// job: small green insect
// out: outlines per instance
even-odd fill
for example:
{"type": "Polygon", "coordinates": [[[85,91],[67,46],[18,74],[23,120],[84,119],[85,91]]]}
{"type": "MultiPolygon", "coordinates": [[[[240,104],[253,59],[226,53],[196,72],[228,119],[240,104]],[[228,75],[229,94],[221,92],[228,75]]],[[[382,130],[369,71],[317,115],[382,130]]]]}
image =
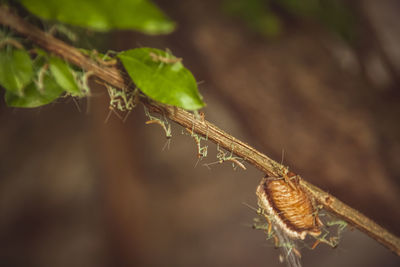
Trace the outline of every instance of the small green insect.
{"type": "Polygon", "coordinates": [[[138,90],[136,89],[133,91],[128,91],[120,90],[111,86],[107,84],[105,84],[108,93],[110,98],[110,102],[109,107],[110,111],[107,117],[105,122],[107,122],[112,112],[119,118],[120,118],[124,123],[132,110],[136,105],[138,101],[137,98],[138,94],[138,90]],[[123,112],[127,112],[126,115],[122,118],[121,116],[116,110],[123,112]]]}
{"type": "Polygon", "coordinates": [[[194,131],[188,128],[185,129],[190,133],[190,134],[193,138],[196,144],[198,152],[198,157],[200,160],[206,157],[207,157],[208,151],[208,146],[201,146],[201,141],[204,140],[208,140],[207,136],[206,138],[205,138],[194,133],[194,131]]]}
{"type": "Polygon", "coordinates": [[[242,162],[241,162],[243,159],[239,157],[233,156],[233,148],[228,156],[228,152],[224,152],[221,148],[220,150],[219,144],[217,144],[217,150],[218,152],[216,158],[217,156],[218,161],[206,164],[202,164],[205,166],[209,168],[210,165],[219,164],[217,163],[221,164],[224,162],[228,161],[232,162],[232,167],[236,170],[238,166],[244,170],[246,170],[246,168],[242,162]]]}
{"type": "Polygon", "coordinates": [[[34,80],[35,83],[39,91],[43,93],[44,91],[44,78],[48,70],[49,66],[48,64],[44,64],[40,69],[37,74],[37,80],[34,80]]]}
{"type": "Polygon", "coordinates": [[[144,106],[145,113],[149,120],[144,123],[149,124],[156,124],[160,125],[163,129],[165,133],[167,140],[162,150],[163,150],[167,147],[169,149],[172,136],[171,124],[168,121],[164,115],[164,120],[163,120],[151,115],[146,107],[144,106]]]}
{"type": "Polygon", "coordinates": [[[158,62],[168,64],[174,64],[182,61],[182,58],[179,58],[175,57],[169,49],[166,49],[166,56],[164,56],[157,54],[154,52],[150,52],[149,55],[154,62],[158,62]]]}

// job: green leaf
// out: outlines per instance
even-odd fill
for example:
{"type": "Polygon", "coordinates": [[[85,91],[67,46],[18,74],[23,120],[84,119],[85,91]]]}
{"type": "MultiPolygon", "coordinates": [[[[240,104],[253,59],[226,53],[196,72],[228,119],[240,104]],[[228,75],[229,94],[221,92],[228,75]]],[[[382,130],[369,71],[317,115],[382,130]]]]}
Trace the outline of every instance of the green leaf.
{"type": "Polygon", "coordinates": [[[36,83],[32,81],[25,89],[23,97],[10,91],[6,91],[5,96],[5,100],[8,106],[17,107],[28,108],[32,108],[41,106],[50,103],[59,97],[63,91],[63,90],[57,83],[54,78],[49,75],[50,74],[45,74],[43,81],[43,88],[39,89],[36,83]]]}
{"type": "Polygon", "coordinates": [[[24,50],[7,48],[0,51],[0,83],[6,90],[14,93],[19,95],[23,95],[23,90],[26,85],[32,80],[33,75],[32,62],[28,53],[24,50]]]}
{"type": "Polygon", "coordinates": [[[190,71],[184,67],[180,61],[167,52],[152,48],[137,48],[120,53],[118,56],[133,81],[142,92],[151,98],[159,102],[184,108],[190,110],[197,110],[205,105],[200,94],[199,94],[196,81],[190,71]]]}
{"type": "Polygon", "coordinates": [[[23,5],[32,13],[44,19],[55,20],[73,25],[89,28],[100,31],[107,31],[111,29],[131,29],[140,31],[149,34],[164,34],[172,32],[175,27],[175,23],[165,16],[160,9],[148,0],[119,0],[115,1],[107,0],[20,0],[23,5]]]}
{"type": "Polygon", "coordinates": [[[82,94],[79,87],[76,82],[71,70],[67,63],[59,58],[55,57],[50,57],[49,62],[49,67],[52,74],[55,79],[56,82],[66,91],[70,93],[74,96],[78,96],[82,94]]]}

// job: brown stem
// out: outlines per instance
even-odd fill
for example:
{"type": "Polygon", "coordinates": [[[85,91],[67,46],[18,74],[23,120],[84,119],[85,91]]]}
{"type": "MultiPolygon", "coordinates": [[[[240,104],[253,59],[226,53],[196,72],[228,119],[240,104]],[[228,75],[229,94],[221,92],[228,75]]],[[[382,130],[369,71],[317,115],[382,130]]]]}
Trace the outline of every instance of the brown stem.
{"type": "MultiPolygon", "coordinates": [[[[46,50],[87,71],[91,71],[94,76],[115,87],[127,90],[134,89],[130,81],[128,74],[120,67],[116,65],[109,67],[102,66],[94,60],[84,55],[77,49],[70,46],[37,28],[11,12],[3,5],[0,9],[0,23],[8,26],[15,30],[46,50]]],[[[285,167],[266,156],[249,145],[235,138],[217,127],[200,116],[196,116],[182,109],[153,102],[145,98],[141,98],[142,102],[153,112],[163,114],[171,120],[191,130],[195,133],[204,136],[220,146],[242,158],[247,162],[264,172],[269,176],[282,177],[284,174],[285,167]]],[[[389,232],[356,210],[348,206],[333,196],[310,184],[303,179],[299,179],[302,187],[306,188],[313,198],[331,212],[367,234],[371,237],[400,256],[400,239],[389,232]]],[[[290,177],[296,174],[290,173],[290,177]]]]}

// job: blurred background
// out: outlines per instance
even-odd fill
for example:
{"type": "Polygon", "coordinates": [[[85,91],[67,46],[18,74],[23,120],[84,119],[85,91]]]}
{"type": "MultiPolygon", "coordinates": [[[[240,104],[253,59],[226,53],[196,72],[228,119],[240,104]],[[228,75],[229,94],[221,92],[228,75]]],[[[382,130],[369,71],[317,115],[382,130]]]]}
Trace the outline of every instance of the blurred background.
{"type": "MultiPolygon", "coordinates": [[[[167,36],[147,36],[130,32],[114,32],[106,36],[92,36],[92,48],[118,50],[147,46],[170,50],[183,61],[200,83],[200,90],[207,105],[204,110],[207,120],[280,162],[284,151],[283,163],[307,180],[332,194],[396,234],[400,235],[400,126],[400,28],[398,22],[400,3],[395,0],[372,1],[304,0],[253,0],[199,1],[157,0],[157,4],[178,24],[178,30],[167,36]]],[[[108,98],[104,89],[93,83],[94,96],[90,98],[89,114],[85,114],[86,100],[79,101],[81,113],[71,99],[61,99],[55,104],[32,110],[7,108],[2,97],[0,108],[0,266],[220,266],[282,266],[278,259],[279,252],[263,232],[251,229],[255,212],[242,203],[256,206],[255,190],[263,174],[246,163],[247,170],[234,170],[229,163],[212,165],[210,170],[202,164],[216,161],[216,145],[208,143],[208,156],[196,165],[197,153],[194,141],[174,124],[170,149],[162,150],[166,140],[162,128],[156,125],[145,125],[146,118],[142,106],[137,107],[125,123],[114,116],[104,124],[108,111],[108,98]]],[[[375,241],[356,230],[347,229],[338,248],[334,249],[321,245],[312,251],[299,242],[305,266],[400,266],[400,259],[375,241]]]]}

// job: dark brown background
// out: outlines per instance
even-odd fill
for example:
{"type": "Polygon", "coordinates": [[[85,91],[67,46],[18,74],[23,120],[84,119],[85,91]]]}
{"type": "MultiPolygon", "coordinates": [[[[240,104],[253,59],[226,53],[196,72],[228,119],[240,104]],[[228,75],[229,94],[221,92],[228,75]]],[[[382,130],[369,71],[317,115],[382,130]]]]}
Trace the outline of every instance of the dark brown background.
{"type": "MultiPolygon", "coordinates": [[[[256,205],[255,189],[263,174],[247,164],[248,170],[233,170],[229,164],[214,165],[210,171],[201,164],[215,161],[216,147],[209,142],[209,156],[196,166],[196,149],[193,140],[174,124],[171,150],[161,151],[166,140],[160,126],[143,124],[146,119],[142,107],[136,108],[125,124],[113,116],[107,124],[103,123],[108,111],[107,97],[103,89],[96,88],[89,115],[79,112],[72,101],[62,98],[59,103],[32,110],[13,109],[0,105],[0,266],[279,266],[278,252],[262,232],[250,228],[255,213],[241,203],[256,205]]],[[[171,49],[202,83],[200,89],[207,104],[205,111],[207,119],[280,162],[283,148],[285,152],[284,163],[307,180],[326,190],[369,216],[398,235],[400,231],[399,189],[400,165],[399,117],[400,113],[400,58],[398,52],[400,37],[397,16],[400,9],[398,1],[354,1],[352,8],[358,11],[362,28],[356,48],[352,48],[316,23],[294,19],[288,21],[280,38],[268,39],[250,31],[240,21],[229,18],[221,12],[219,1],[174,0],[157,2],[180,25],[177,31],[166,37],[151,37],[125,32],[113,33],[108,44],[116,50],[145,46],[171,49]]],[[[322,245],[313,251],[302,249],[304,266],[399,266],[399,258],[368,237],[356,231],[347,231],[337,249],[333,250],[322,245]]],[[[83,109],[86,101],[80,101],[83,109]]]]}

